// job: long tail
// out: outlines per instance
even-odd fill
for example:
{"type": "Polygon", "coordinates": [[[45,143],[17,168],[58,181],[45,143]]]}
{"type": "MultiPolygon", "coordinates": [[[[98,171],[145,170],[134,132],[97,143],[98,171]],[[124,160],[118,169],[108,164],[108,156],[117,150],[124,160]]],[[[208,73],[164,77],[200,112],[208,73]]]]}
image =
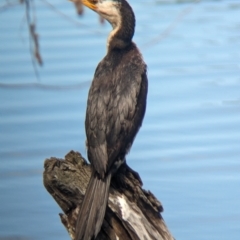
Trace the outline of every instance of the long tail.
{"type": "Polygon", "coordinates": [[[105,179],[98,178],[97,174],[93,172],[88,185],[85,195],[78,218],[76,226],[76,235],[75,240],[88,240],[95,239],[101,228],[104,219],[107,203],[108,202],[109,188],[111,180],[111,173],[108,174],[105,179]]]}

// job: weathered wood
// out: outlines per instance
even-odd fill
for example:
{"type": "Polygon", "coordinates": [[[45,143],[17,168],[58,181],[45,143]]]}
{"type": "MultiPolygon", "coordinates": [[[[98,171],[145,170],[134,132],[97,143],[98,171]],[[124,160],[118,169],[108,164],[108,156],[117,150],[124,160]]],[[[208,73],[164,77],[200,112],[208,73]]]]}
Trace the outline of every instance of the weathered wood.
{"type": "MultiPolygon", "coordinates": [[[[99,240],[160,240],[172,240],[174,239],[168,229],[161,215],[163,208],[161,204],[150,191],[143,190],[140,176],[126,165],[123,165],[112,179],[107,210],[102,228],[97,238],[99,240]]],[[[54,158],[46,159],[44,165],[45,170],[43,176],[44,185],[49,192],[64,212],[64,214],[60,214],[61,221],[66,228],[71,238],[74,239],[76,219],[89,179],[90,179],[91,169],[84,158],[77,152],[71,151],[65,156],[65,160],[54,158]]]]}

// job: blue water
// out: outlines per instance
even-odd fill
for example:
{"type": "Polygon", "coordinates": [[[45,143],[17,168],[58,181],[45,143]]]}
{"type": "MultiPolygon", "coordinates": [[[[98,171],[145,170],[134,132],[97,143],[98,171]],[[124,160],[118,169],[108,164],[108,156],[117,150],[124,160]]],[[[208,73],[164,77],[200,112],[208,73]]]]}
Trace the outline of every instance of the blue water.
{"type": "MultiPolygon", "coordinates": [[[[144,188],[154,193],[164,206],[163,216],[170,230],[176,239],[213,240],[240,239],[240,73],[240,4],[239,0],[202,1],[195,5],[192,1],[138,1],[130,0],[136,14],[137,24],[134,40],[138,45],[148,66],[149,87],[148,104],[144,123],[127,158],[129,165],[139,173],[144,183],[144,188]]],[[[67,1],[47,0],[55,7],[55,11],[44,1],[36,1],[37,30],[39,34],[41,52],[44,63],[43,67],[36,67],[41,80],[36,78],[29,51],[29,41],[23,5],[17,5],[0,12],[0,175],[0,239],[32,239],[40,240],[69,239],[67,234],[58,217],[60,210],[43,186],[42,181],[43,163],[44,159],[53,156],[62,157],[72,149],[80,152],[86,156],[84,122],[87,94],[96,65],[106,53],[106,37],[111,28],[107,23],[101,25],[96,14],[86,9],[83,17],[78,17],[72,4],[67,1]]],[[[8,1],[2,1],[0,8],[8,1]]]]}

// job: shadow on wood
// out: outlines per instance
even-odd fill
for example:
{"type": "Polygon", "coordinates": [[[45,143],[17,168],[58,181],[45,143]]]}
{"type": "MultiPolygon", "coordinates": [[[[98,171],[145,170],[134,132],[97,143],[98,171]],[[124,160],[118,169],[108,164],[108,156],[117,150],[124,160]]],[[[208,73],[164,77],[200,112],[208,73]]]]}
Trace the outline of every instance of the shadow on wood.
{"type": "MultiPolygon", "coordinates": [[[[112,179],[111,184],[107,210],[101,230],[97,238],[99,240],[161,240],[172,240],[174,239],[168,229],[161,215],[163,208],[161,204],[150,191],[142,190],[142,183],[138,174],[131,169],[125,164],[118,171],[112,179]]],[[[54,158],[46,159],[44,165],[43,182],[47,190],[52,196],[64,212],[60,214],[61,221],[66,228],[71,238],[74,239],[75,233],[75,228],[77,217],[91,173],[90,165],[86,161],[78,152],[71,151],[65,156],[65,160],[54,158]]]]}

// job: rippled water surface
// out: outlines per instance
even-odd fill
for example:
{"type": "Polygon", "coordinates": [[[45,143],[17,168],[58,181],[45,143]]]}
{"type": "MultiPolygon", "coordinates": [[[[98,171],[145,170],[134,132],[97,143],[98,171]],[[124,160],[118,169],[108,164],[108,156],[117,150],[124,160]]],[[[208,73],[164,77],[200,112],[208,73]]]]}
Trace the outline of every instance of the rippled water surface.
{"type": "MultiPolygon", "coordinates": [[[[215,1],[201,1],[196,4],[190,1],[131,1],[138,21],[134,40],[141,50],[148,67],[149,86],[148,105],[144,123],[127,158],[129,165],[141,175],[145,188],[154,193],[164,206],[163,217],[176,239],[202,240],[213,239],[221,240],[232,239],[240,239],[240,76],[240,2],[231,0],[215,1]]],[[[84,143],[85,139],[84,122],[87,94],[96,65],[106,53],[106,37],[111,28],[108,24],[101,25],[95,13],[86,10],[83,17],[78,17],[72,4],[66,0],[36,1],[37,30],[40,38],[40,46],[44,64],[42,68],[36,67],[41,79],[36,79],[29,52],[29,42],[23,5],[17,5],[6,9],[2,7],[7,1],[2,1],[0,16],[0,179],[0,239],[59,239],[69,239],[59,220],[58,214],[60,210],[44,188],[42,182],[43,160],[51,156],[63,157],[71,149],[79,151],[86,156],[84,143]],[[53,3],[54,9],[47,3],[53,3]]]]}

